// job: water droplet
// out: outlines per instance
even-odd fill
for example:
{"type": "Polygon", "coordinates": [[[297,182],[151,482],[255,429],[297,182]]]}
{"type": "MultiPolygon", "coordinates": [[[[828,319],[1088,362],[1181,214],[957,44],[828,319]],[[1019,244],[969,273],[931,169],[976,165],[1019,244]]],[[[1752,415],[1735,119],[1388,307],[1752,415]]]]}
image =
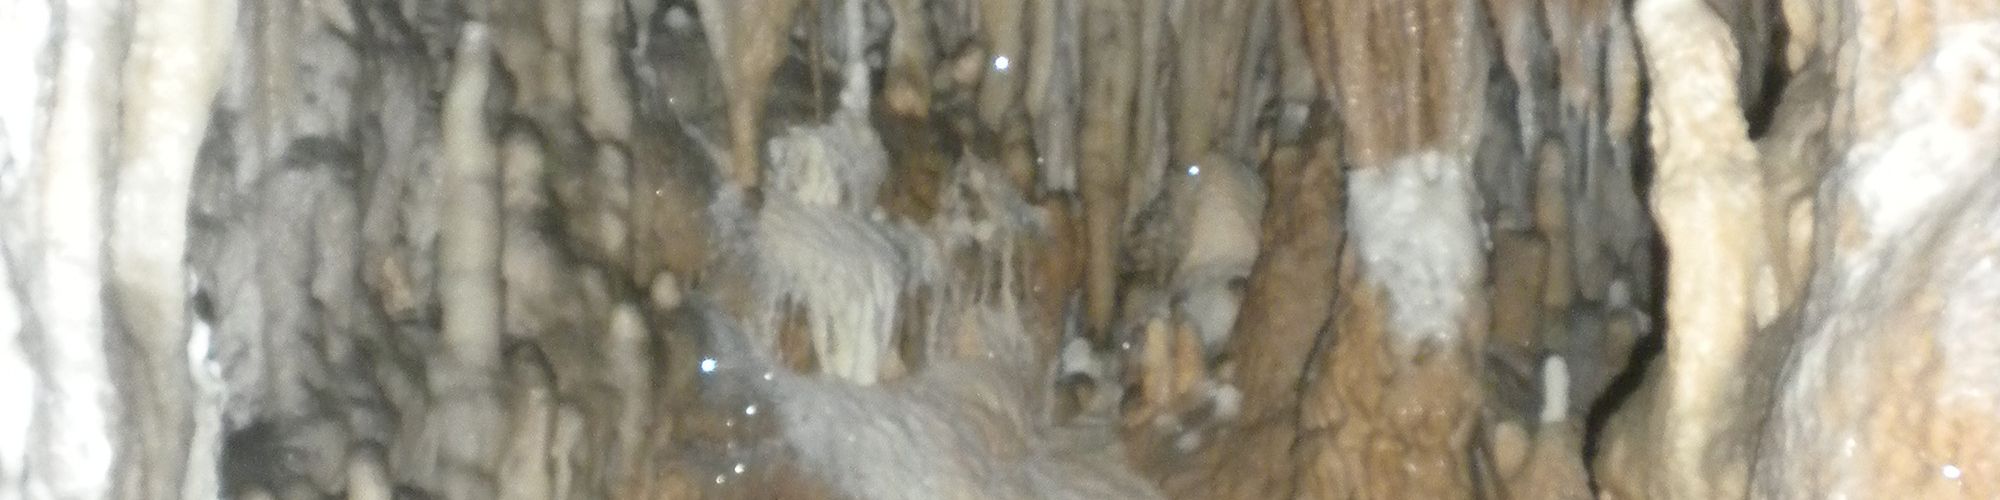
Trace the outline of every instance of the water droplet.
{"type": "Polygon", "coordinates": [[[1011,62],[1009,58],[1003,55],[995,58],[993,64],[995,69],[999,71],[1007,71],[1011,65],[1011,62]]]}
{"type": "Polygon", "coordinates": [[[699,367],[701,372],[706,373],[711,373],[715,371],[717,367],[717,360],[710,358],[704,358],[700,363],[699,367]]]}
{"type": "Polygon", "coordinates": [[[732,469],[735,474],[741,474],[745,473],[746,469],[746,465],[743,463],[736,463],[732,469]]]}
{"type": "Polygon", "coordinates": [[[753,416],[758,413],[758,409],[756,405],[752,404],[745,407],[744,414],[753,416]]]}
{"type": "Polygon", "coordinates": [[[768,371],[762,374],[763,380],[769,381],[773,380],[774,376],[773,372],[768,371]]]}
{"type": "Polygon", "coordinates": [[[1946,478],[1956,480],[1962,476],[1962,470],[1955,465],[1947,464],[1941,467],[1941,474],[1946,478]]]}
{"type": "Polygon", "coordinates": [[[1200,167],[1197,165],[1190,165],[1186,171],[1188,176],[1196,176],[1200,175],[1200,167]]]}
{"type": "Polygon", "coordinates": [[[724,484],[726,480],[724,475],[717,475],[714,479],[714,483],[719,485],[724,484]]]}

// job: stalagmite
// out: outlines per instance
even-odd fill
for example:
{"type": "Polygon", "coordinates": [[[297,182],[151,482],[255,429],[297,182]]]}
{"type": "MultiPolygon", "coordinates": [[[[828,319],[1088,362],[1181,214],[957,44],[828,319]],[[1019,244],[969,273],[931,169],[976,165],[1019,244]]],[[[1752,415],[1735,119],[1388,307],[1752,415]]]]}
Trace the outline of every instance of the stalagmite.
{"type": "Polygon", "coordinates": [[[976,103],[979,117],[987,127],[999,129],[1018,111],[1016,107],[1021,98],[1025,70],[1029,66],[1025,27],[1029,2],[1004,0],[974,0],[978,7],[977,17],[980,33],[986,49],[976,103]]]}
{"type": "Polygon", "coordinates": [[[1212,148],[1218,130],[1225,130],[1234,101],[1250,97],[1236,94],[1250,90],[1234,84],[1234,78],[1246,60],[1255,65],[1254,57],[1246,57],[1245,49],[1262,41],[1249,39],[1248,27],[1260,1],[1198,1],[1184,3],[1174,30],[1177,52],[1174,83],[1183,101],[1173,107],[1174,153],[1172,159],[1177,162],[1197,162],[1212,148]]]}
{"type": "Polygon", "coordinates": [[[1086,324],[1096,332],[1109,327],[1115,300],[1115,263],[1124,214],[1125,180],[1132,168],[1129,136],[1119,126],[1128,120],[1133,101],[1133,83],[1137,76],[1135,19],[1141,8],[1135,2],[1121,1],[1089,2],[1083,7],[1080,39],[1083,45],[1084,83],[1080,97],[1083,108],[1079,177],[1087,244],[1084,297],[1086,324]]]}

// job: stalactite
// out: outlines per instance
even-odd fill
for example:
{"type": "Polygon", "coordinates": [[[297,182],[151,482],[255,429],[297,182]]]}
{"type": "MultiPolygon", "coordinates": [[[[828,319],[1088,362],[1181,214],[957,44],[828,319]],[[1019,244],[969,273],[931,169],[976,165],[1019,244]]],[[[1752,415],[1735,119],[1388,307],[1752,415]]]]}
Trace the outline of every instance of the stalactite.
{"type": "Polygon", "coordinates": [[[429,382],[430,393],[438,402],[426,417],[437,451],[439,485],[449,498],[491,497],[498,486],[485,470],[499,455],[498,443],[488,441],[502,429],[496,412],[500,407],[498,388],[489,377],[500,370],[502,346],[500,280],[501,227],[497,146],[487,128],[485,105],[491,88],[491,33],[485,25],[469,24],[461,35],[441,116],[445,161],[441,216],[455,223],[443,227],[439,234],[441,328],[440,341],[429,382]]]}
{"type": "Polygon", "coordinates": [[[1253,39],[1249,29],[1261,1],[1197,0],[1181,4],[1184,10],[1174,17],[1179,21],[1173,28],[1175,43],[1174,85],[1183,102],[1173,107],[1173,162],[1190,164],[1199,161],[1215,147],[1218,132],[1227,132],[1236,101],[1250,99],[1241,93],[1252,91],[1234,81],[1244,65],[1255,66],[1255,56],[1248,49],[1261,45],[1262,40],[1253,39]]]}
{"type": "Polygon", "coordinates": [[[1039,156],[1039,189],[1049,192],[1068,192],[1077,189],[1079,106],[1081,49],[1078,37],[1080,4],[1072,0],[1042,0],[1035,3],[1035,34],[1031,59],[1033,63],[1025,101],[1033,122],[1034,138],[1039,156]]]}
{"type": "Polygon", "coordinates": [[[1130,139],[1120,126],[1127,121],[1133,104],[1134,80],[1138,77],[1136,20],[1141,8],[1132,2],[1090,2],[1083,8],[1080,39],[1083,43],[1084,83],[1080,97],[1083,107],[1080,148],[1082,162],[1079,177],[1087,246],[1084,298],[1086,324],[1094,331],[1101,332],[1109,326],[1115,301],[1116,256],[1122,229],[1126,177],[1132,171],[1130,139]]]}
{"type": "Polygon", "coordinates": [[[722,70],[724,84],[733,89],[727,93],[731,154],[727,167],[728,176],[739,188],[756,189],[761,176],[760,137],[766,98],[772,73],[784,55],[781,45],[793,14],[799,6],[800,0],[764,0],[742,1],[699,0],[702,21],[715,59],[722,70]]]}
{"type": "Polygon", "coordinates": [[[1104,498],[1993,496],[1992,314],[1996,147],[1996,9],[1979,1],[1447,0],[800,0],[376,1],[24,0],[0,4],[0,395],[0,485],[0,498],[1104,498]]]}

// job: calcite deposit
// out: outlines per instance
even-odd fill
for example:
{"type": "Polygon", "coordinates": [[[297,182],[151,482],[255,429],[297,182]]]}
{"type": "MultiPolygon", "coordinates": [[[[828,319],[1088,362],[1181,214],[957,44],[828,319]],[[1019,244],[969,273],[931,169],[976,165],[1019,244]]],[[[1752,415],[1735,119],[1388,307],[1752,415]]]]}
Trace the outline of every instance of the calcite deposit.
{"type": "Polygon", "coordinates": [[[14,0],[0,3],[0,500],[31,499],[1342,498],[1990,498],[2000,494],[2000,6],[1984,0],[498,0],[14,0]]]}

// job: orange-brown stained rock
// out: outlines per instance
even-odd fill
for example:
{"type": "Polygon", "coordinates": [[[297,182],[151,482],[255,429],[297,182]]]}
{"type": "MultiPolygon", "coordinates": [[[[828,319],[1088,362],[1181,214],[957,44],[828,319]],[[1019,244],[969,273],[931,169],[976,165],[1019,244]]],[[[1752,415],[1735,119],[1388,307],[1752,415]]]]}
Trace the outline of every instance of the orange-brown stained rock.
{"type": "Polygon", "coordinates": [[[1173,158],[1176,164],[1197,161],[1212,148],[1217,129],[1226,121],[1236,92],[1251,90],[1237,88],[1235,79],[1247,40],[1248,23],[1257,2],[1234,0],[1197,0],[1188,2],[1178,18],[1181,24],[1175,28],[1179,62],[1174,66],[1179,98],[1173,106],[1173,158]]]}
{"type": "Polygon", "coordinates": [[[1335,311],[1336,338],[1329,354],[1314,366],[1318,377],[1303,393],[1300,436],[1294,458],[1299,464],[1298,495],[1316,498],[1465,498],[1475,494],[1469,449],[1479,411],[1480,394],[1465,347],[1433,344],[1412,360],[1398,360],[1388,341],[1386,310],[1380,290],[1372,290],[1350,267],[1343,271],[1341,304],[1335,311]]]}
{"type": "Polygon", "coordinates": [[[1369,167],[1385,164],[1405,154],[1427,150],[1465,151],[1471,145],[1468,126],[1480,110],[1480,86],[1487,76],[1484,42],[1474,37],[1474,23],[1486,23],[1484,16],[1473,16],[1479,6],[1471,2],[1451,0],[1297,0],[1314,66],[1329,96],[1339,100],[1342,122],[1353,126],[1342,127],[1346,157],[1356,166],[1369,167]]]}
{"type": "MultiPolygon", "coordinates": [[[[1462,334],[1428,341],[1411,358],[1396,354],[1391,344],[1384,291],[1362,279],[1359,264],[1351,254],[1341,269],[1331,342],[1308,366],[1311,383],[1301,389],[1299,431],[1292,458],[1299,466],[1295,495],[1319,498],[1458,498],[1474,494],[1470,447],[1482,397],[1476,375],[1478,346],[1485,333],[1486,311],[1479,307],[1454,320],[1462,334]]],[[[1476,23],[1487,22],[1474,2],[1299,0],[1311,54],[1322,83],[1339,102],[1345,157],[1356,168],[1380,168],[1408,155],[1430,152],[1468,156],[1488,62],[1484,45],[1473,42],[1476,23]]],[[[1479,297],[1479,290],[1461,290],[1466,296],[1479,297]]]]}
{"type": "Polygon", "coordinates": [[[1191,324],[1182,317],[1174,322],[1172,345],[1172,378],[1170,391],[1174,400],[1184,404],[1196,397],[1194,391],[1198,383],[1208,378],[1205,353],[1200,340],[1191,324]]]}
{"type": "MultiPolygon", "coordinates": [[[[1287,498],[1293,495],[1295,467],[1293,457],[1300,386],[1317,341],[1323,338],[1336,292],[1336,256],[1340,241],[1340,195],[1343,187],[1332,140],[1323,134],[1316,136],[1309,151],[1289,147],[1274,153],[1269,170],[1275,180],[1263,219],[1262,252],[1252,270],[1234,333],[1224,349],[1236,367],[1234,384],[1243,392],[1241,414],[1234,424],[1218,428],[1205,447],[1183,461],[1153,465],[1161,468],[1166,492],[1180,498],[1287,498]]],[[[1145,449],[1135,443],[1127,446],[1134,451],[1145,449]]]]}
{"type": "Polygon", "coordinates": [[[1566,311],[1577,293],[1570,272],[1572,258],[1570,240],[1568,198],[1564,186],[1566,163],[1560,150],[1554,141],[1545,141],[1537,150],[1534,160],[1537,164],[1535,186],[1535,225],[1545,241],[1558,243],[1548,245],[1545,255],[1547,260],[1542,268],[1551,271],[1546,274],[1539,302],[1545,311],[1566,311]]]}
{"type": "Polygon", "coordinates": [[[1332,137],[1321,137],[1307,150],[1281,150],[1271,159],[1272,195],[1263,216],[1261,248],[1265,248],[1254,265],[1247,284],[1241,313],[1225,351],[1242,367],[1256,367],[1237,371],[1236,380],[1244,394],[1243,416],[1251,421],[1288,415],[1297,403],[1298,387],[1320,331],[1325,327],[1337,289],[1334,277],[1344,221],[1340,211],[1343,186],[1332,137]]]}
{"type": "Polygon", "coordinates": [[[787,309],[779,324],[777,352],[777,358],[784,367],[799,373],[817,373],[819,368],[806,315],[802,308],[794,306],[787,309]]]}
{"type": "Polygon", "coordinates": [[[1084,280],[1085,263],[1075,257],[1084,251],[1084,237],[1082,221],[1074,207],[1075,200],[1066,196],[1051,196],[1037,203],[1044,215],[1043,224],[1045,237],[1031,246],[1033,272],[1029,275],[1028,290],[1038,327],[1030,328],[1030,335],[1036,336],[1038,354],[1046,356],[1055,353],[1059,347],[1066,310],[1084,280]]]}
{"type": "Polygon", "coordinates": [[[1166,318],[1156,317],[1144,325],[1137,348],[1141,350],[1137,363],[1136,378],[1141,391],[1140,406],[1127,408],[1123,415],[1127,428],[1137,428],[1149,424],[1154,417],[1168,411],[1176,396],[1173,352],[1174,348],[1174,329],[1166,318]]]}
{"type": "Polygon", "coordinates": [[[890,214],[920,222],[930,220],[940,207],[940,180],[950,168],[952,160],[945,144],[944,124],[906,116],[880,113],[873,122],[877,125],[890,161],[890,172],[878,195],[877,205],[890,214]]]}
{"type": "Polygon", "coordinates": [[[1018,105],[1026,78],[1027,69],[1036,65],[1028,60],[1030,56],[1026,39],[1028,22],[1027,1],[975,1],[980,39],[984,46],[986,59],[979,62],[983,73],[977,91],[977,115],[988,128],[1001,129],[1021,113],[1018,105]],[[1009,61],[1006,65],[997,64],[1002,56],[1009,61]]]}
{"type": "Polygon", "coordinates": [[[661,127],[641,127],[633,139],[632,149],[631,197],[629,211],[632,247],[631,278],[634,283],[650,283],[659,272],[666,271],[678,276],[694,276],[707,264],[711,245],[707,206],[709,197],[704,192],[710,189],[699,178],[698,163],[688,159],[698,147],[679,130],[659,131],[661,127]],[[660,135],[673,134],[671,138],[660,135]]]}
{"type": "Polygon", "coordinates": [[[1582,458],[1583,448],[1581,427],[1565,421],[1544,423],[1530,441],[1515,423],[1504,424],[1496,433],[1495,442],[1511,438],[1523,441],[1511,444],[1517,447],[1518,456],[1496,459],[1501,498],[1524,500],[1560,500],[1593,498],[1589,485],[1589,478],[1582,458]],[[1515,434],[1504,438],[1504,434],[1515,434]]]}

